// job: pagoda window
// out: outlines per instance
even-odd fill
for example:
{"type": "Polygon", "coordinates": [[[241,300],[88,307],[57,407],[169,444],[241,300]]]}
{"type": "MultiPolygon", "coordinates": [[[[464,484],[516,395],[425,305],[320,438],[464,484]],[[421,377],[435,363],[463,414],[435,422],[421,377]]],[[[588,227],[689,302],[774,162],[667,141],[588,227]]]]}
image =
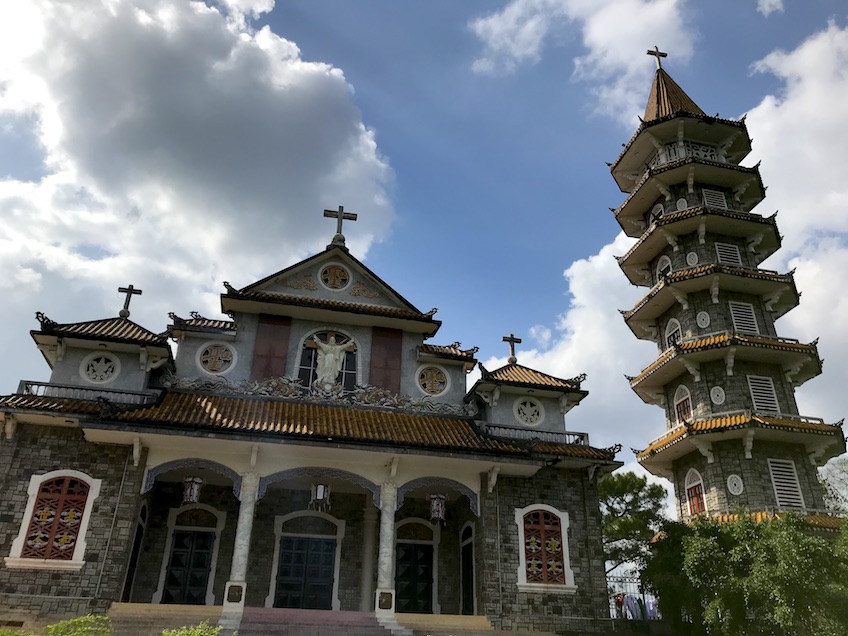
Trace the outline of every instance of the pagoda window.
{"type": "Polygon", "coordinates": [[[560,511],[542,503],[515,510],[515,520],[518,527],[518,536],[521,542],[519,550],[518,587],[520,591],[552,593],[570,593],[576,591],[573,572],[570,567],[567,532],[569,525],[568,513],[560,511]]]}
{"type": "Polygon", "coordinates": [[[730,301],[729,303],[732,320],[735,332],[744,334],[759,335],[759,331],[753,305],[749,303],[745,303],[730,301]]]}
{"type": "Polygon", "coordinates": [[[648,219],[648,223],[649,225],[659,218],[664,214],[664,206],[658,203],[654,206],[649,214],[648,219]]]}
{"type": "Polygon", "coordinates": [[[794,461],[790,460],[769,458],[767,461],[778,508],[804,508],[805,506],[794,461]]]}
{"type": "Polygon", "coordinates": [[[779,406],[772,378],[765,376],[756,376],[751,375],[747,376],[754,412],[764,412],[779,413],[779,406]]]}
{"type": "Polygon", "coordinates": [[[724,209],[728,208],[725,194],[723,192],[709,189],[703,189],[704,204],[709,207],[719,208],[724,209]]]}
{"type": "Polygon", "coordinates": [[[28,499],[19,534],[12,543],[9,557],[5,558],[6,567],[13,568],[77,570],[83,567],[86,544],[85,539],[93,504],[99,493],[101,481],[78,471],[66,470],[31,476],[28,491],[28,499]]]}
{"type": "Polygon", "coordinates": [[[682,331],[681,326],[678,320],[673,318],[668,321],[665,333],[665,339],[666,349],[668,349],[679,343],[682,337],[682,331]]]}
{"type": "Polygon", "coordinates": [[[692,404],[691,395],[687,387],[682,385],[677,388],[674,397],[674,408],[677,425],[682,425],[692,419],[692,404]]]}
{"type": "Polygon", "coordinates": [[[693,468],[688,471],[686,478],[685,485],[689,511],[689,515],[692,516],[706,512],[703,479],[698,471],[693,468]]]}
{"type": "Polygon", "coordinates": [[[718,263],[732,265],[741,267],[743,265],[739,248],[737,245],[726,243],[716,242],[715,246],[717,254],[717,259],[718,263]]]}
{"type": "Polygon", "coordinates": [[[657,266],[657,283],[661,280],[672,271],[672,266],[671,261],[669,257],[663,254],[658,261],[657,266]]]}
{"type": "Polygon", "coordinates": [[[340,385],[347,391],[353,391],[357,384],[357,349],[356,344],[349,335],[339,331],[329,330],[324,330],[312,334],[305,339],[303,344],[298,371],[298,377],[304,386],[309,387],[315,382],[321,369],[322,356],[334,354],[340,356],[341,366],[334,380],[334,384],[340,385]],[[316,341],[331,347],[327,353],[320,351],[316,341]]]}

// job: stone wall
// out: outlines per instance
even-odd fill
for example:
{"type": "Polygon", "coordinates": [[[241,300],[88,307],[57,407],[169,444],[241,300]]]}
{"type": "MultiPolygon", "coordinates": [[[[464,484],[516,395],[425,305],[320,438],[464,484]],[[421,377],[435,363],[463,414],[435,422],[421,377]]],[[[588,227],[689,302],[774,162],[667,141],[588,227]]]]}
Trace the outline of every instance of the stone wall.
{"type": "Polygon", "coordinates": [[[94,502],[86,536],[85,565],[78,571],[10,569],[0,562],[0,621],[24,621],[26,625],[44,623],[47,616],[52,620],[106,610],[111,601],[120,598],[136,525],[144,463],[143,458],[138,467],[133,466],[131,447],[88,443],[79,429],[19,424],[13,440],[0,443],[0,557],[9,556],[10,545],[20,532],[27,501],[27,490],[31,476],[64,469],[77,470],[102,481],[99,495],[94,502]]]}
{"type": "Polygon", "coordinates": [[[478,524],[482,529],[475,547],[478,582],[478,613],[485,614],[496,627],[503,629],[516,629],[587,633],[602,633],[610,628],[597,485],[591,482],[585,469],[570,470],[543,468],[534,477],[526,478],[501,476],[490,494],[486,485],[486,475],[482,476],[484,486],[481,493],[481,516],[478,524]],[[556,594],[520,592],[518,586],[519,551],[523,549],[515,519],[515,510],[533,504],[546,504],[569,514],[569,528],[567,533],[568,553],[577,588],[574,593],[556,594]]]}

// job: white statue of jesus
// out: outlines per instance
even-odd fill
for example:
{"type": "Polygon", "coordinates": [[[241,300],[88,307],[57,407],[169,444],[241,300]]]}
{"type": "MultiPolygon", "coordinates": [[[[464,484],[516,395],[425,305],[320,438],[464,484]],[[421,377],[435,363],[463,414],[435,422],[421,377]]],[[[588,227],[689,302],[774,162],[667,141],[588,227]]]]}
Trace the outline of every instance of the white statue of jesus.
{"type": "Polygon", "coordinates": [[[334,385],[343,365],[345,353],[350,347],[350,343],[341,344],[337,344],[334,335],[330,335],[328,341],[324,343],[316,337],[312,339],[317,349],[316,382],[323,385],[334,385]]]}

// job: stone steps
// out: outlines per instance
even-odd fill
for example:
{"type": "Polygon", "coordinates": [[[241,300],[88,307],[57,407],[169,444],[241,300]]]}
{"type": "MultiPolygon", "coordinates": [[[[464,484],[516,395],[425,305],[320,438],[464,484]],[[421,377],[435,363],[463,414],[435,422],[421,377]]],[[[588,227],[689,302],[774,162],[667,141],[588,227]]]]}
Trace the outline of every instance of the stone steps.
{"type": "Polygon", "coordinates": [[[205,621],[211,625],[217,625],[222,610],[222,606],[175,605],[136,603],[122,603],[114,602],[107,613],[112,622],[115,634],[122,636],[161,636],[163,629],[171,629],[198,624],[205,621]]]}
{"type": "Polygon", "coordinates": [[[495,636],[494,628],[485,616],[451,615],[413,614],[400,613],[395,615],[397,622],[404,627],[411,631],[414,636],[495,636]]]}
{"type": "Polygon", "coordinates": [[[257,608],[245,607],[238,631],[239,636],[390,636],[390,632],[378,624],[375,613],[343,611],[309,610],[277,608],[257,608]]]}

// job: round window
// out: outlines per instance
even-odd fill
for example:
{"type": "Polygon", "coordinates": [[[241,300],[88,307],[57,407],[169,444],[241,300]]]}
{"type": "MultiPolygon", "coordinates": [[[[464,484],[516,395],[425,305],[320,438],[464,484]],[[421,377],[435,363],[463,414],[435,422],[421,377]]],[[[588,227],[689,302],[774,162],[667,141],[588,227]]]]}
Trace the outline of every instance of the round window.
{"type": "Polygon", "coordinates": [[[200,347],[197,356],[197,363],[201,370],[207,373],[215,375],[221,375],[226,373],[232,369],[235,365],[237,356],[235,350],[227,344],[213,342],[200,347]]]}
{"type": "Polygon", "coordinates": [[[710,397],[712,402],[717,405],[720,405],[724,403],[726,398],[725,392],[723,388],[719,386],[713,386],[710,391],[710,397]]]}
{"type": "Polygon", "coordinates": [[[729,492],[733,495],[738,496],[742,494],[744,490],[744,484],[742,478],[737,474],[730,474],[727,479],[727,484],[729,492]]]}
{"type": "Polygon", "coordinates": [[[433,365],[420,368],[417,375],[418,386],[425,394],[434,396],[442,394],[448,389],[449,383],[448,377],[444,369],[433,365]]]}
{"type": "Polygon", "coordinates": [[[697,313],[696,319],[697,326],[701,328],[707,328],[710,324],[710,318],[709,313],[702,311],[697,313]]]}
{"type": "Polygon", "coordinates": [[[338,264],[329,264],[321,270],[320,279],[323,285],[328,289],[336,291],[346,288],[350,282],[351,278],[350,274],[347,269],[338,264]]]}
{"type": "Polygon", "coordinates": [[[692,267],[698,264],[699,260],[699,255],[695,252],[689,252],[686,257],[686,261],[689,266],[692,267]]]}
{"type": "Polygon", "coordinates": [[[536,399],[529,397],[522,397],[515,401],[513,409],[515,418],[522,424],[530,426],[534,426],[541,422],[544,416],[544,409],[541,403],[536,399]]]}
{"type": "Polygon", "coordinates": [[[80,366],[80,376],[91,383],[100,384],[108,383],[116,378],[120,372],[120,361],[113,353],[99,351],[86,356],[83,360],[80,366]]]}

